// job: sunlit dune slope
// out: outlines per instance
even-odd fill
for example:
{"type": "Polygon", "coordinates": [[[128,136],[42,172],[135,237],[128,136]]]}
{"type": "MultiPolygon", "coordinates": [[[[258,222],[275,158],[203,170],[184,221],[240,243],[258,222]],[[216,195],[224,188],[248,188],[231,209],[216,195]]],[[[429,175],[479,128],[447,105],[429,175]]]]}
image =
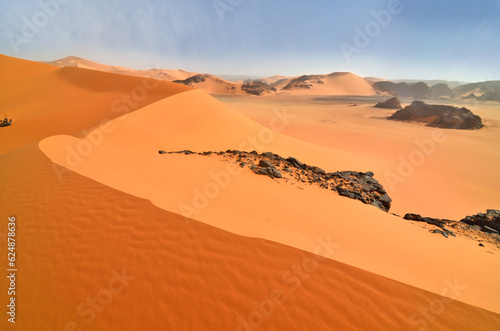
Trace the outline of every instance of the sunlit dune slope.
{"type": "Polygon", "coordinates": [[[84,130],[92,128],[106,121],[118,117],[161,99],[192,88],[164,81],[145,78],[122,76],[91,70],[69,67],[59,68],[45,64],[31,62],[0,55],[0,69],[2,73],[0,80],[0,116],[5,116],[13,120],[13,125],[0,129],[0,155],[48,136],[56,134],[76,134],[84,130]]]}
{"type": "MultiPolygon", "coordinates": [[[[284,182],[274,181],[265,176],[257,176],[247,169],[235,175],[228,175],[227,164],[215,158],[179,155],[159,155],[158,150],[219,151],[229,149],[272,151],[285,157],[294,156],[307,163],[319,166],[327,171],[346,170],[369,171],[369,165],[362,169],[351,169],[352,165],[359,161],[348,153],[317,147],[269,130],[219,102],[200,90],[193,90],[167,98],[114,121],[105,127],[97,128],[84,139],[67,136],[55,136],[43,140],[39,146],[49,158],[58,164],[57,172],[63,179],[66,167],[118,190],[149,200],[163,209],[179,213],[237,234],[263,238],[313,252],[310,239],[329,234],[341,246],[334,258],[342,262],[424,289],[440,293],[444,280],[459,278],[469,289],[460,296],[461,301],[495,311],[500,311],[500,306],[496,299],[500,291],[500,286],[496,277],[500,272],[497,255],[488,253],[474,242],[461,238],[445,239],[371,206],[339,196],[335,192],[305,186],[302,190],[284,182]]],[[[277,130],[284,125],[283,113],[277,112],[273,125],[277,130]]]]}
{"type": "MultiPolygon", "coordinates": [[[[180,216],[157,208],[148,201],[118,191],[74,173],[66,173],[63,181],[59,181],[50,162],[33,144],[0,157],[0,173],[9,173],[0,184],[0,214],[16,216],[17,226],[18,263],[17,318],[15,326],[2,317],[0,324],[2,330],[275,330],[417,330],[425,327],[431,330],[494,330],[500,323],[499,315],[427,292],[347,265],[290,247],[264,240],[241,237],[193,220],[188,223],[180,216]]],[[[318,254],[335,256],[335,248],[312,240],[311,245],[319,247],[318,254]]],[[[6,289],[8,280],[2,276],[0,286],[6,289]]],[[[6,257],[6,245],[1,244],[0,252],[6,257]]],[[[442,285],[452,293],[454,285],[442,285]]],[[[6,230],[6,218],[1,221],[6,230]]]]}
{"type": "Polygon", "coordinates": [[[95,70],[118,74],[151,78],[171,81],[176,80],[182,80],[197,74],[194,72],[190,72],[180,69],[158,69],[137,70],[128,68],[97,63],[89,60],[74,56],[69,56],[58,60],[47,62],[45,63],[62,67],[75,67],[95,70]]]}

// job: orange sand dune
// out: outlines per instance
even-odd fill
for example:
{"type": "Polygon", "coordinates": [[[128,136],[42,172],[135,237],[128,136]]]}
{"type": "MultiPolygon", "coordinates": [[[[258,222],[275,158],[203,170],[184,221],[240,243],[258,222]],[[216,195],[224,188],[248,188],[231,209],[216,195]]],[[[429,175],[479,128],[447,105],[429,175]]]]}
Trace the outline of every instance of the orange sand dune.
{"type": "MultiPolygon", "coordinates": [[[[55,175],[51,163],[33,144],[0,157],[0,172],[4,175],[0,187],[2,228],[6,229],[6,216],[16,216],[18,249],[17,312],[16,324],[12,325],[2,318],[0,324],[1,330],[281,330],[495,330],[500,323],[500,315],[455,301],[316,255],[265,240],[241,237],[195,221],[186,222],[181,216],[158,209],[149,202],[115,190],[74,173],[67,173],[61,183],[55,175]]],[[[320,245],[327,235],[323,234],[318,242],[312,243],[321,255],[336,254],[334,247],[320,245]]],[[[468,291],[455,286],[451,283],[442,283],[443,292],[468,291]]],[[[6,257],[5,233],[2,229],[1,251],[6,257]]],[[[7,289],[6,277],[1,277],[0,286],[7,289]]]]}
{"type": "Polygon", "coordinates": [[[336,260],[437,293],[441,290],[443,280],[457,277],[469,287],[459,300],[500,313],[500,304],[495,298],[500,294],[498,250],[492,255],[475,242],[460,238],[445,239],[368,205],[341,197],[327,190],[305,187],[301,191],[296,187],[273,181],[267,177],[254,175],[248,169],[236,175],[228,175],[227,165],[215,159],[200,156],[158,155],[158,149],[173,150],[189,149],[197,151],[236,149],[252,150],[255,146],[252,141],[260,142],[260,151],[270,150],[283,156],[295,156],[308,162],[317,156],[318,163],[313,163],[329,171],[353,169],[345,166],[357,159],[344,160],[341,151],[334,151],[313,146],[268,130],[220,103],[202,91],[194,90],[175,95],[143,108],[110,123],[111,130],[104,132],[98,128],[83,139],[67,136],[49,137],[39,144],[48,157],[56,163],[116,189],[149,200],[163,209],[177,213],[185,212],[187,216],[238,234],[266,239],[314,252],[310,244],[311,238],[330,234],[342,247],[335,256],[336,260]],[[90,146],[91,152],[83,154],[84,146],[90,146]]]}
{"type": "Polygon", "coordinates": [[[314,78],[307,82],[310,86],[309,88],[295,88],[283,90],[292,80],[299,77],[288,78],[290,79],[281,81],[274,85],[274,87],[288,94],[297,95],[374,95],[375,93],[370,83],[366,80],[352,73],[346,72],[337,72],[327,75],[313,75],[314,78]],[[322,82],[318,83],[318,78],[322,82]]]}
{"type": "Polygon", "coordinates": [[[22,146],[39,140],[50,135],[59,134],[77,134],[83,130],[89,129],[111,119],[118,117],[156,101],[192,88],[178,84],[146,78],[130,77],[71,67],[59,68],[49,65],[22,60],[0,55],[0,69],[2,73],[0,81],[0,115],[13,119],[13,126],[0,129],[0,154],[6,153],[22,146]]]}
{"type": "Polygon", "coordinates": [[[69,56],[55,61],[45,62],[49,64],[61,67],[66,67],[68,66],[95,70],[118,74],[151,78],[171,81],[178,80],[183,80],[197,74],[194,72],[190,72],[179,69],[174,70],[164,69],[158,69],[138,70],[127,68],[102,64],[98,63],[74,56],[69,56]]]}
{"type": "MultiPolygon", "coordinates": [[[[500,159],[500,106],[494,103],[454,104],[456,106],[464,106],[481,116],[486,127],[480,130],[469,131],[430,128],[417,123],[406,123],[386,120],[395,110],[384,110],[372,107],[377,101],[364,101],[356,100],[357,107],[346,106],[353,100],[345,99],[314,99],[310,97],[294,98],[283,96],[275,96],[261,99],[243,98],[221,99],[232,108],[266,126],[274,116],[273,109],[281,109],[286,105],[288,112],[297,116],[284,129],[283,134],[327,148],[337,155],[338,169],[355,169],[363,171],[372,170],[393,198],[393,206],[391,211],[403,215],[408,212],[419,213],[428,216],[459,220],[466,216],[482,212],[489,208],[500,209],[500,177],[497,170],[500,159]]],[[[307,155],[307,162],[320,163],[323,155],[307,155]]]]}

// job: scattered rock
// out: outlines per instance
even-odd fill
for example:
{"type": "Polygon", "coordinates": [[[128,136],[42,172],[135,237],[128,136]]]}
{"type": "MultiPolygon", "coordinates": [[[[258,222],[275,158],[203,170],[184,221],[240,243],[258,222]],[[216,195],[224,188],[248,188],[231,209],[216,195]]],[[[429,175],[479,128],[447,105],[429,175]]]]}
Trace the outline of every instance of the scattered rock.
{"type": "Polygon", "coordinates": [[[438,233],[442,234],[445,238],[448,238],[448,234],[444,231],[438,229],[434,229],[433,232],[434,233],[438,233]]]}
{"type": "Polygon", "coordinates": [[[167,152],[163,150],[159,150],[159,152],[157,153],[162,154],[166,154],[167,152]]]}
{"type": "MultiPolygon", "coordinates": [[[[236,150],[227,150],[224,152],[206,152],[198,153],[198,155],[210,155],[215,154],[227,159],[231,159],[241,167],[248,167],[256,174],[268,176],[273,179],[278,178],[283,178],[283,173],[286,173],[300,183],[307,183],[337,192],[339,195],[360,201],[366,204],[370,204],[384,211],[388,212],[391,206],[392,199],[387,194],[383,188],[374,177],[374,173],[369,171],[365,173],[354,171],[347,171],[328,173],[322,168],[307,165],[292,157],[284,158],[279,155],[269,152],[258,154],[255,150],[249,153],[236,150]],[[257,165],[252,162],[255,161],[257,165]]],[[[169,152],[170,154],[175,153],[188,155],[197,153],[186,150],[187,151],[169,152]]]]}
{"type": "Polygon", "coordinates": [[[375,105],[376,108],[395,109],[401,109],[402,107],[402,106],[398,98],[394,97],[394,98],[389,99],[384,102],[380,102],[375,105]]]}
{"type": "Polygon", "coordinates": [[[4,127],[11,126],[12,124],[12,119],[4,118],[5,119],[1,122],[0,123],[0,127],[4,127]]]}
{"type": "Polygon", "coordinates": [[[444,229],[444,226],[449,223],[454,222],[450,220],[439,219],[427,217],[423,217],[419,214],[415,214],[407,213],[404,217],[405,220],[409,220],[413,221],[424,222],[433,225],[437,226],[444,229]]]}
{"type": "Polygon", "coordinates": [[[484,244],[480,243],[479,244],[480,247],[485,247],[484,244]]]}

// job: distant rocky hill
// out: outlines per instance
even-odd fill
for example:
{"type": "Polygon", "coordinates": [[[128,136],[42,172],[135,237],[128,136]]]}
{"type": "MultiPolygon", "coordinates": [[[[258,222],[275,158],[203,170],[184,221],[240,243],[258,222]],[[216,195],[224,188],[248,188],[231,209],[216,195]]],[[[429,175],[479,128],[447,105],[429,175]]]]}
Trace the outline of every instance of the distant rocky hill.
{"type": "Polygon", "coordinates": [[[304,89],[310,89],[313,85],[314,84],[324,84],[324,83],[319,75],[304,75],[297,78],[292,79],[283,89],[283,90],[304,89]]]}
{"type": "Polygon", "coordinates": [[[484,94],[488,92],[495,93],[500,93],[500,81],[485,81],[483,82],[473,83],[457,86],[459,87],[454,88],[454,92],[459,95],[464,95],[468,94],[473,93],[477,95],[484,94]]]}
{"type": "Polygon", "coordinates": [[[380,81],[374,83],[373,86],[374,89],[379,92],[388,94],[396,97],[415,98],[424,99],[432,96],[432,92],[428,85],[422,82],[410,84],[404,82],[400,83],[396,83],[389,81],[380,81]]]}
{"type": "Polygon", "coordinates": [[[242,84],[241,89],[249,94],[254,95],[262,95],[268,93],[276,92],[276,88],[273,87],[266,83],[262,81],[255,81],[253,82],[249,82],[242,84]]]}
{"type": "Polygon", "coordinates": [[[480,117],[474,114],[468,108],[458,108],[453,106],[443,105],[430,105],[420,101],[414,101],[412,104],[398,111],[388,118],[392,120],[405,121],[413,121],[427,123],[427,126],[454,129],[463,129],[470,130],[479,129],[484,126],[480,117]]]}

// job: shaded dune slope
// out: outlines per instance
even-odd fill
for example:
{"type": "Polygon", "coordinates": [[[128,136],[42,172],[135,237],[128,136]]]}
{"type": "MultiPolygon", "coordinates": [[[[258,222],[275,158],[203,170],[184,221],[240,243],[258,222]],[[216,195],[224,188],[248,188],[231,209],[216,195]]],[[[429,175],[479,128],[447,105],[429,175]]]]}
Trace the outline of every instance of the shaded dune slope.
{"type": "MultiPolygon", "coordinates": [[[[149,202],[120,192],[74,173],[67,174],[61,183],[57,180],[50,162],[34,144],[0,157],[0,172],[10,174],[0,185],[1,215],[16,215],[18,224],[19,266],[23,270],[19,274],[18,308],[20,312],[17,329],[60,330],[73,321],[82,330],[132,330],[136,329],[217,330],[246,330],[240,323],[244,319],[264,330],[417,330],[427,324],[431,330],[494,330],[500,323],[499,315],[458,302],[447,303],[440,314],[431,314],[432,322],[415,313],[442,299],[437,295],[358,269],[293,248],[264,240],[238,236],[195,221],[186,222],[183,218],[155,207],[149,202]],[[129,275],[128,283],[93,315],[87,312],[91,309],[85,305],[85,314],[77,314],[76,308],[108,289],[110,280],[115,277],[113,270],[129,275]],[[275,305],[272,313],[259,319],[255,304],[268,301],[276,290],[281,291],[283,302],[275,305]],[[299,281],[282,279],[292,274],[295,266],[306,266],[309,271],[299,281]],[[318,260],[314,268],[303,261],[318,260]]],[[[1,319],[0,328],[6,329],[6,319],[1,319]]],[[[0,285],[5,288],[7,280],[3,278],[0,285]]],[[[2,254],[6,254],[5,246],[1,245],[2,254]]]]}
{"type": "Polygon", "coordinates": [[[13,119],[13,126],[0,130],[0,154],[2,154],[51,135],[60,134],[69,134],[74,135],[94,127],[108,120],[113,119],[162,99],[190,89],[189,87],[164,81],[146,78],[125,76],[85,69],[70,67],[59,68],[54,66],[22,60],[0,55],[0,70],[2,74],[0,81],[0,115],[13,119]]]}

